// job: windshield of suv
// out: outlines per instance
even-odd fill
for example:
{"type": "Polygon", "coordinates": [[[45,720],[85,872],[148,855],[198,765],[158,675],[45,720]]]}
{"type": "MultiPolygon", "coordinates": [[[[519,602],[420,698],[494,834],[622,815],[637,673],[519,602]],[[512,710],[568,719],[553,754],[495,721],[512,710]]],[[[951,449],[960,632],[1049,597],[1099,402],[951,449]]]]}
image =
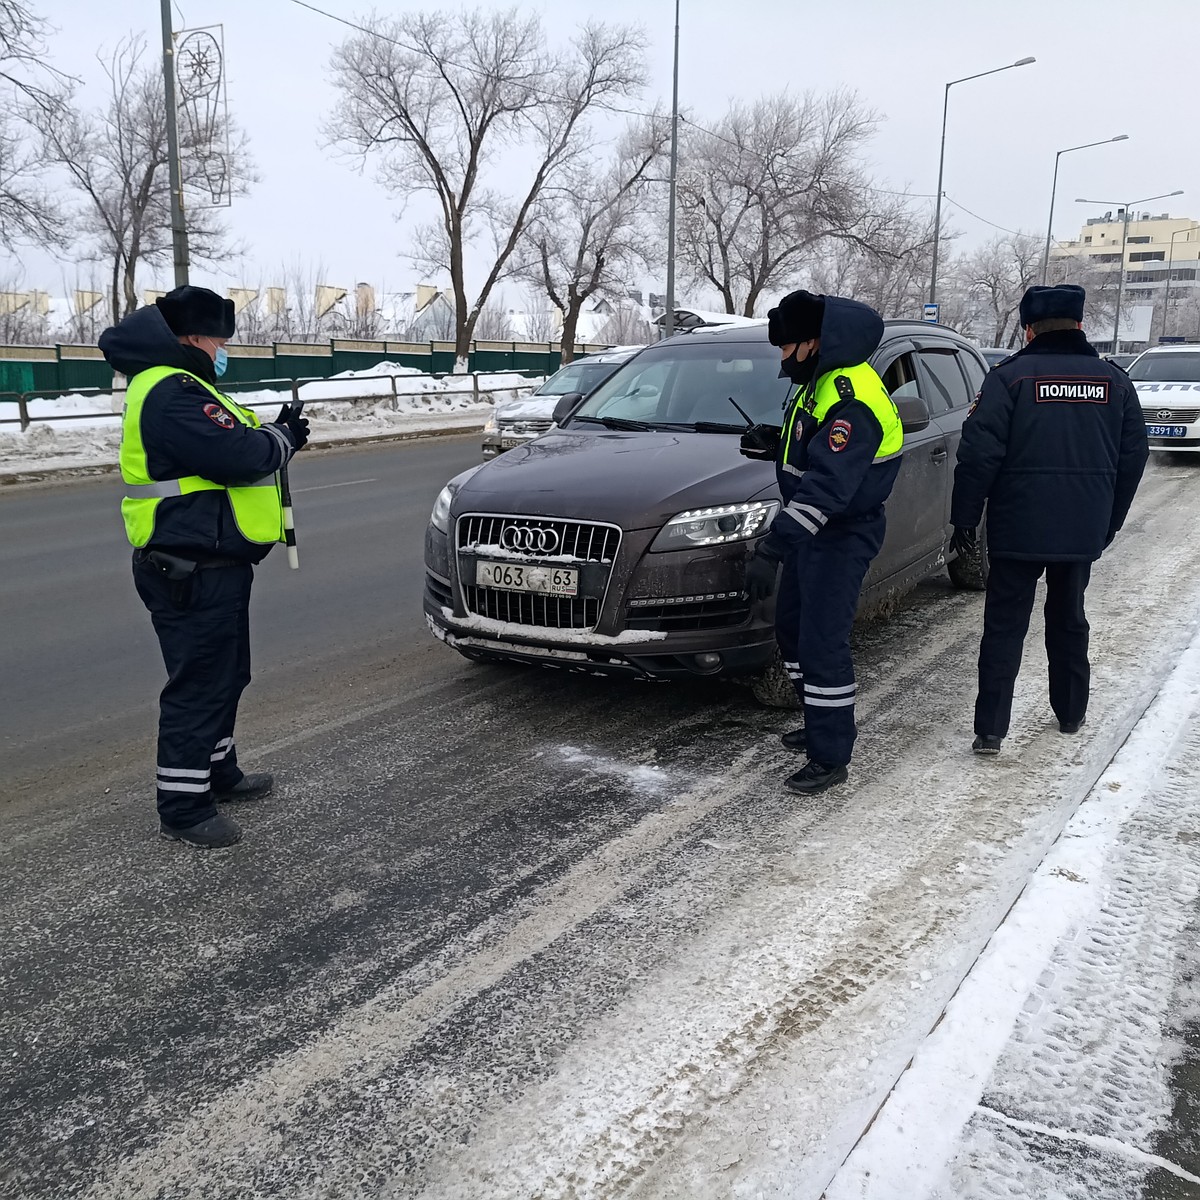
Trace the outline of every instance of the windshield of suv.
{"type": "Polygon", "coordinates": [[[746,425],[731,401],[731,397],[754,422],[780,425],[784,405],[793,387],[788,380],[779,378],[780,360],[778,350],[765,342],[738,342],[723,340],[691,343],[673,342],[646,351],[622,368],[590,396],[571,419],[640,423],[653,427],[694,427],[698,425],[729,425],[734,432],[746,425]]]}
{"type": "Polygon", "coordinates": [[[1135,381],[1178,382],[1200,382],[1200,352],[1183,352],[1146,353],[1130,366],[1129,375],[1135,381]]]}
{"type": "Polygon", "coordinates": [[[558,396],[574,393],[586,394],[616,370],[618,364],[581,361],[570,364],[558,371],[537,389],[535,394],[546,396],[558,396]]]}

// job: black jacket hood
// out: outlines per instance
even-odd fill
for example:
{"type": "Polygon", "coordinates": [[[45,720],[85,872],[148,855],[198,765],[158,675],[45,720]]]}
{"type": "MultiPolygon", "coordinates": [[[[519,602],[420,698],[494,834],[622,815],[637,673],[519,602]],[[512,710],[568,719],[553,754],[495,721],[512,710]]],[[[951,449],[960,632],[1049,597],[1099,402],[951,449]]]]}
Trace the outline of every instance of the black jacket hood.
{"type": "Polygon", "coordinates": [[[867,362],[881,342],[885,329],[882,317],[871,307],[859,301],[835,296],[826,296],[820,336],[817,375],[867,362]]]}
{"type": "Polygon", "coordinates": [[[158,307],[151,305],[136,310],[114,326],[107,329],[99,336],[98,345],[106,359],[115,371],[130,377],[148,368],[164,366],[185,370],[215,386],[216,379],[213,361],[199,348],[182,344],[171,330],[158,307]]]}

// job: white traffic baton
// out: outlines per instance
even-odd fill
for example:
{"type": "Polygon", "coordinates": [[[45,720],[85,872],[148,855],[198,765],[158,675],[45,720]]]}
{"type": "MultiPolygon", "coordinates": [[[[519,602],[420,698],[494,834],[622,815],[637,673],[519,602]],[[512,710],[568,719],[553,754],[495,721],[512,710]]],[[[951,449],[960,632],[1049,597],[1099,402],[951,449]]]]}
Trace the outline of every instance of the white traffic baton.
{"type": "MultiPolygon", "coordinates": [[[[298,569],[299,565],[288,466],[285,462],[280,469],[280,483],[284,538],[288,564],[291,569],[298,569]]],[[[304,402],[298,399],[292,405],[292,413],[298,417],[302,411],[304,402]]]]}

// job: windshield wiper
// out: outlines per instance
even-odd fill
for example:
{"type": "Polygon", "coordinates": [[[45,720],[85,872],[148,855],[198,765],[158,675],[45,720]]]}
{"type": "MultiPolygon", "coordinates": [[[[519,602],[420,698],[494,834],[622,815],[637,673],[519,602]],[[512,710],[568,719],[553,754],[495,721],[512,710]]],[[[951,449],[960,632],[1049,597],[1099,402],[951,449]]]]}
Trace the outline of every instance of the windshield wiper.
{"type": "Polygon", "coordinates": [[[632,431],[649,431],[656,427],[644,422],[625,418],[601,416],[583,415],[571,417],[572,422],[583,421],[601,424],[608,429],[632,431]]]}
{"type": "Polygon", "coordinates": [[[747,426],[710,421],[699,421],[692,424],[691,428],[697,432],[706,433],[744,433],[747,426]]]}

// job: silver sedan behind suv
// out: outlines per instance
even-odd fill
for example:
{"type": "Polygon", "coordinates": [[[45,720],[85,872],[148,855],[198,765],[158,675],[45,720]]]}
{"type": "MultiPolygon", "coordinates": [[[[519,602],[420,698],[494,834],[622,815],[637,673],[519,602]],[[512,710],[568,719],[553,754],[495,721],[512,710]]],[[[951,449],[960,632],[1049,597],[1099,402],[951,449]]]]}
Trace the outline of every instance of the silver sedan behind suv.
{"type": "Polygon", "coordinates": [[[618,368],[632,357],[642,347],[613,347],[599,353],[574,360],[549,377],[528,397],[498,405],[483,430],[482,450],[485,460],[521,445],[548,431],[552,426],[555,405],[562,396],[573,393],[587,395],[613,375],[618,368]]]}

